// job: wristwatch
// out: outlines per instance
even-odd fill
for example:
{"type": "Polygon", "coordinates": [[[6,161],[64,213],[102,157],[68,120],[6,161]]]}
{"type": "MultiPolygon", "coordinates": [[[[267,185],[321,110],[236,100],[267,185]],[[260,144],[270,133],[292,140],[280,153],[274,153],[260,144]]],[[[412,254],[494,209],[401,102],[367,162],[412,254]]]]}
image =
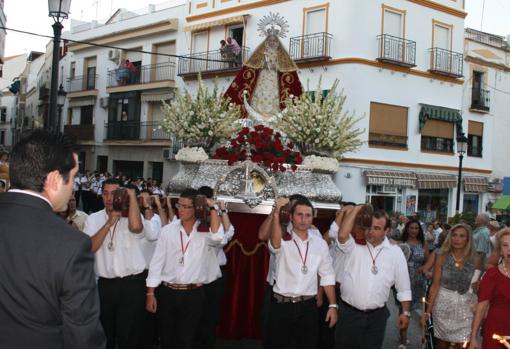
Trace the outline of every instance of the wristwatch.
{"type": "Polygon", "coordinates": [[[411,318],[411,312],[409,311],[404,311],[401,313],[409,318],[411,318]]]}
{"type": "Polygon", "coordinates": [[[228,214],[228,209],[224,208],[226,209],[221,209],[221,213],[224,214],[228,214]]]}
{"type": "Polygon", "coordinates": [[[213,206],[209,207],[210,210],[216,210],[218,213],[220,210],[218,204],[215,203],[213,206]]]}
{"type": "Polygon", "coordinates": [[[339,308],[338,304],[330,304],[329,303],[328,308],[333,308],[338,309],[339,308]]]}

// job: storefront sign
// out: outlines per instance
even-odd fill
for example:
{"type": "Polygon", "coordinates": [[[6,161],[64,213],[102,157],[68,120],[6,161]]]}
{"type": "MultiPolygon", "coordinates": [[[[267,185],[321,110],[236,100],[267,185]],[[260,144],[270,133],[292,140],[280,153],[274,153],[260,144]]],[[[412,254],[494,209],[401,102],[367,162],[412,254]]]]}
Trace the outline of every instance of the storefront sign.
{"type": "Polygon", "coordinates": [[[416,183],[415,180],[411,179],[400,178],[388,177],[376,177],[368,176],[368,183],[366,184],[373,185],[385,185],[401,187],[415,187],[416,183]]]}

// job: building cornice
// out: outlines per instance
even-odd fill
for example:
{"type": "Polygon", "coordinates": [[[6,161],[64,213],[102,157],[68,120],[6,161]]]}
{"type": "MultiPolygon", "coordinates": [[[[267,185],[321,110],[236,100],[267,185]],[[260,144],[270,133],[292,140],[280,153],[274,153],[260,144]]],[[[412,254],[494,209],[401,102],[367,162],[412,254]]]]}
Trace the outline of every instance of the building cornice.
{"type": "Polygon", "coordinates": [[[489,62],[482,59],[466,55],[464,59],[467,63],[468,62],[492,68],[502,70],[506,72],[510,72],[510,67],[506,66],[507,65],[491,62],[489,62]]]}
{"type": "MultiPolygon", "coordinates": [[[[426,164],[416,163],[396,162],[392,161],[374,160],[367,159],[349,158],[343,158],[340,162],[346,163],[367,164],[372,165],[391,166],[395,166],[409,168],[417,168],[435,170],[458,171],[458,166],[447,166],[426,164]]],[[[484,174],[492,174],[492,170],[481,169],[475,168],[463,167],[463,172],[468,172],[484,174]]]]}
{"type": "Polygon", "coordinates": [[[305,68],[345,64],[358,64],[367,65],[383,69],[386,69],[416,76],[424,77],[425,78],[438,80],[460,85],[464,83],[464,79],[458,79],[431,73],[432,72],[418,70],[410,68],[403,67],[396,65],[381,62],[364,58],[349,57],[345,58],[332,59],[327,61],[321,61],[302,63],[297,63],[298,67],[302,69],[305,68]]]}
{"type": "Polygon", "coordinates": [[[443,5],[433,1],[427,0],[407,0],[409,1],[416,4],[436,10],[442,12],[461,18],[465,18],[467,16],[467,12],[443,5]]]}
{"type": "MultiPolygon", "coordinates": [[[[123,40],[134,39],[156,34],[174,31],[178,30],[178,19],[169,19],[171,20],[166,20],[125,30],[114,31],[107,34],[91,38],[83,39],[80,41],[92,41],[96,44],[102,45],[114,43],[123,40]]],[[[69,51],[74,52],[91,47],[92,45],[70,42],[68,45],[69,51]]]]}
{"type": "Polygon", "coordinates": [[[261,1],[255,2],[227,8],[217,10],[197,15],[189,16],[186,19],[187,22],[191,22],[218,16],[252,9],[261,7],[268,6],[290,1],[291,0],[263,0],[261,1]]]}

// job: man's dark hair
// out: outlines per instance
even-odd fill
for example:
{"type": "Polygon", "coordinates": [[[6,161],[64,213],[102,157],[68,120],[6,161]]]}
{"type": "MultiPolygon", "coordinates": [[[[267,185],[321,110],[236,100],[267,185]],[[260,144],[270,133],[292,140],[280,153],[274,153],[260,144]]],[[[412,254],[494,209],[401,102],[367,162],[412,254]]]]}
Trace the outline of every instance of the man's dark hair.
{"type": "Polygon", "coordinates": [[[133,189],[135,192],[137,197],[140,193],[140,192],[139,188],[135,185],[131,183],[130,183],[126,185],[125,184],[125,188],[129,189],[133,189]]]}
{"type": "Polygon", "coordinates": [[[304,200],[308,200],[309,202],[309,199],[305,196],[301,194],[293,194],[289,197],[289,201],[303,200],[304,202],[304,200]]]}
{"type": "Polygon", "coordinates": [[[0,188],[4,188],[5,190],[6,186],[6,182],[4,180],[0,180],[0,188]]]}
{"type": "Polygon", "coordinates": [[[194,206],[195,204],[196,197],[198,193],[197,190],[190,188],[185,188],[180,195],[181,198],[184,198],[191,199],[193,204],[194,206]]]}
{"type": "Polygon", "coordinates": [[[203,195],[207,197],[205,198],[213,198],[214,192],[214,191],[211,187],[207,186],[201,186],[197,191],[197,193],[203,195]]]}
{"type": "Polygon", "coordinates": [[[38,129],[27,134],[19,142],[14,145],[11,155],[9,173],[12,188],[26,190],[30,190],[41,193],[44,189],[44,185],[47,175],[53,171],[58,171],[64,179],[64,183],[68,183],[70,176],[70,171],[77,165],[73,155],[76,149],[73,139],[58,132],[50,132],[42,129],[38,129]]]}
{"type": "Polygon", "coordinates": [[[306,198],[303,199],[296,199],[294,202],[291,207],[290,214],[292,215],[294,212],[296,207],[300,205],[310,207],[312,210],[312,215],[314,210],[313,206],[310,201],[306,198]]]}
{"type": "Polygon", "coordinates": [[[122,184],[120,180],[115,178],[109,178],[104,181],[103,181],[102,185],[102,189],[104,189],[105,185],[118,185],[120,188],[122,185],[122,184]]]}
{"type": "Polygon", "coordinates": [[[343,207],[344,206],[356,206],[356,203],[352,202],[340,201],[340,205],[343,207]]]}
{"type": "Polygon", "coordinates": [[[387,213],[383,210],[378,210],[374,212],[373,217],[374,218],[378,219],[383,218],[385,218],[385,224],[384,229],[390,229],[391,227],[391,221],[387,213]]]}

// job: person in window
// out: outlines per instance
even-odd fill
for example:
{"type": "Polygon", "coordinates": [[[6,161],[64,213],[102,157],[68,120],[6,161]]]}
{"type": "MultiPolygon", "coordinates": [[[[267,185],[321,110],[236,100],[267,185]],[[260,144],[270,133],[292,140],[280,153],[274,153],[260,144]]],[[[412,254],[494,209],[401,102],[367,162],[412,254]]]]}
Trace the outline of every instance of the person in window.
{"type": "Polygon", "coordinates": [[[116,71],[116,78],[119,85],[126,85],[128,81],[129,77],[129,72],[126,61],[127,62],[129,62],[130,61],[126,60],[122,62],[121,63],[116,71]]]}
{"type": "Polygon", "coordinates": [[[128,81],[130,83],[136,83],[137,81],[137,73],[138,71],[136,66],[131,62],[127,59],[125,61],[125,66],[127,69],[129,74],[128,81]]]}

